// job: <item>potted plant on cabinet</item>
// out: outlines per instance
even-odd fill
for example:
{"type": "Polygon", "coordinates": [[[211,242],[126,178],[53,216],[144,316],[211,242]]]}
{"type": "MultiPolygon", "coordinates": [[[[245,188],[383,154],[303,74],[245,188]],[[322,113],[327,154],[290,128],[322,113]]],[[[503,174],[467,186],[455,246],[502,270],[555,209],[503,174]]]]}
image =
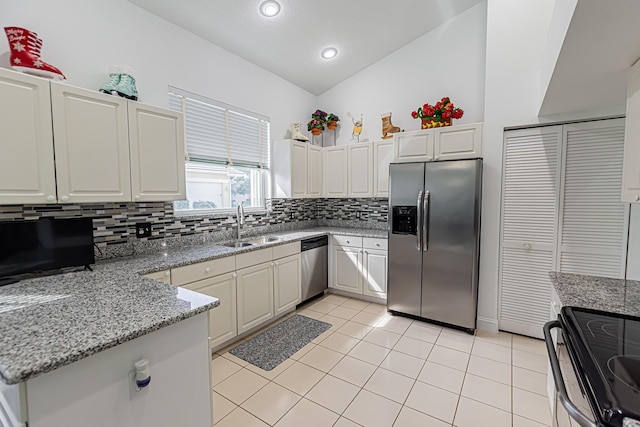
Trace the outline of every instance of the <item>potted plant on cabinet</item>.
{"type": "Polygon", "coordinates": [[[462,109],[455,107],[448,97],[444,97],[434,105],[426,104],[411,113],[411,115],[414,119],[421,118],[421,129],[425,129],[446,126],[450,126],[452,119],[459,119],[463,116],[464,112],[462,109]]]}
{"type": "Polygon", "coordinates": [[[327,122],[327,113],[323,111],[318,109],[312,115],[312,120],[308,122],[307,126],[308,130],[312,132],[313,135],[320,135],[323,130],[325,125],[327,122]]]}
{"type": "Polygon", "coordinates": [[[327,128],[331,130],[335,130],[337,127],[337,125],[340,120],[338,116],[332,113],[329,113],[327,117],[327,128]]]}

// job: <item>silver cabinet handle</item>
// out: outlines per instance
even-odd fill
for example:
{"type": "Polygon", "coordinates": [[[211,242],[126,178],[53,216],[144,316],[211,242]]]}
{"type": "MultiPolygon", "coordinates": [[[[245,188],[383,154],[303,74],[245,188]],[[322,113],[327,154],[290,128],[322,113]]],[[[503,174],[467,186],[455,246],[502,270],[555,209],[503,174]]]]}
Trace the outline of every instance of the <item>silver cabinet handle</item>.
{"type": "Polygon", "coordinates": [[[69,197],[67,196],[63,196],[62,199],[63,202],[65,202],[69,200],[69,197]]]}
{"type": "Polygon", "coordinates": [[[417,215],[416,222],[417,234],[416,232],[417,240],[416,247],[417,251],[421,251],[421,243],[422,245],[421,236],[421,221],[422,215],[421,211],[422,207],[422,200],[423,192],[419,190],[417,198],[417,215]]]}
{"type": "Polygon", "coordinates": [[[211,270],[211,268],[210,267],[206,267],[205,269],[205,273],[209,273],[211,270]]]}
{"type": "Polygon", "coordinates": [[[48,203],[49,202],[53,202],[55,201],[55,197],[53,195],[49,195],[47,198],[48,203]]]}
{"type": "Polygon", "coordinates": [[[170,275],[170,271],[166,271],[165,274],[166,277],[169,277],[170,275]]]}
{"type": "Polygon", "coordinates": [[[422,233],[423,239],[422,237],[423,243],[423,252],[428,252],[429,230],[429,225],[430,203],[430,191],[425,191],[423,199],[423,211],[422,226],[423,230],[422,233]]]}
{"type": "Polygon", "coordinates": [[[569,398],[565,385],[551,335],[551,329],[561,328],[560,322],[556,320],[556,321],[547,322],[543,329],[545,342],[556,389],[561,403],[568,413],[570,417],[576,421],[581,427],[598,427],[595,423],[582,413],[569,398]]]}
{"type": "Polygon", "coordinates": [[[235,278],[237,277],[237,273],[235,271],[233,274],[232,272],[232,277],[235,278]]]}

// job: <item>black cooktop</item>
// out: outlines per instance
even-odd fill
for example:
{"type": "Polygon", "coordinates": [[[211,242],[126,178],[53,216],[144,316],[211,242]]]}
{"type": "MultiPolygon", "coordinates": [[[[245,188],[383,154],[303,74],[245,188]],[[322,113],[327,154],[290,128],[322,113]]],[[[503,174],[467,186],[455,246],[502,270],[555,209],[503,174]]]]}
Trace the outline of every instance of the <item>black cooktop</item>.
{"type": "Polygon", "coordinates": [[[563,307],[562,312],[562,319],[572,347],[575,352],[595,401],[595,405],[603,420],[611,425],[621,425],[624,417],[640,420],[640,317],[635,317],[607,312],[574,307],[563,307]]]}

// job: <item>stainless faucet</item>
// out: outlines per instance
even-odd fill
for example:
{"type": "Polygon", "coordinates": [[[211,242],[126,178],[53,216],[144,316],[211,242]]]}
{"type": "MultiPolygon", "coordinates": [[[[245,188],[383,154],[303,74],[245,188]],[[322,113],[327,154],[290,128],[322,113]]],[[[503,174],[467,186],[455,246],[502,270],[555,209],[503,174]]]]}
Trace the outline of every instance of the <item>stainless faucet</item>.
{"type": "Polygon", "coordinates": [[[239,204],[237,210],[237,240],[241,240],[241,228],[245,223],[244,210],[242,204],[239,204]]]}

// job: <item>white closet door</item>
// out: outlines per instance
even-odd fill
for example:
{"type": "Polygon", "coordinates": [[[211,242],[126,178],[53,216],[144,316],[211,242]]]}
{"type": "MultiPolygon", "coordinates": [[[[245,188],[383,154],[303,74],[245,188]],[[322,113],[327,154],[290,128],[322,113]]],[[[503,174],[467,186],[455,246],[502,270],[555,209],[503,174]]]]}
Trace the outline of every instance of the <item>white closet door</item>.
{"type": "Polygon", "coordinates": [[[561,226],[559,232],[559,268],[562,272],[620,278],[624,277],[625,263],[627,205],[621,202],[619,193],[622,183],[622,169],[624,149],[624,119],[616,119],[568,125],[564,125],[564,136],[566,143],[563,165],[563,177],[560,210],[561,226]]]}
{"type": "Polygon", "coordinates": [[[499,322],[500,329],[542,338],[542,326],[548,320],[551,288],[548,273],[555,269],[555,253],[556,245],[558,192],[562,130],[561,125],[505,132],[504,149],[503,188],[500,261],[499,274],[500,289],[499,322]]]}

